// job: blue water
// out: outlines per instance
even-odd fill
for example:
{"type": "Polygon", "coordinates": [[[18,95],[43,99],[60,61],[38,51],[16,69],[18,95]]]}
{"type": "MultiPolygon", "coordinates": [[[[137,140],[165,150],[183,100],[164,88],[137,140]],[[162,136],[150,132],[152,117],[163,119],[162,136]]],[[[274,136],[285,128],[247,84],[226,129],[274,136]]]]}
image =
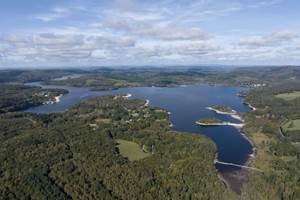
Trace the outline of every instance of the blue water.
{"type": "MultiPolygon", "coordinates": [[[[219,115],[207,109],[206,107],[217,105],[224,105],[229,106],[239,112],[246,112],[250,110],[247,106],[243,104],[243,98],[236,96],[239,92],[248,90],[245,88],[235,87],[213,86],[203,84],[201,85],[184,86],[171,88],[149,87],[126,88],[110,91],[91,91],[87,88],[60,86],[42,86],[42,88],[57,88],[66,89],[70,92],[61,98],[59,103],[51,105],[44,105],[28,109],[27,112],[42,113],[60,112],[64,111],[75,104],[90,98],[98,96],[122,94],[128,93],[133,94],[131,98],[146,99],[150,100],[150,105],[163,108],[171,112],[170,119],[173,125],[173,130],[182,131],[203,134],[212,139],[216,144],[218,152],[218,160],[224,162],[233,163],[243,165],[248,159],[250,154],[252,154],[252,147],[248,140],[243,137],[238,129],[230,126],[205,127],[197,126],[194,122],[203,117],[215,117],[221,120],[240,123],[239,121],[228,116],[223,115],[219,115]]],[[[217,164],[216,167],[222,173],[239,170],[239,168],[217,164]]],[[[31,83],[31,85],[41,86],[39,83],[31,83]]]]}

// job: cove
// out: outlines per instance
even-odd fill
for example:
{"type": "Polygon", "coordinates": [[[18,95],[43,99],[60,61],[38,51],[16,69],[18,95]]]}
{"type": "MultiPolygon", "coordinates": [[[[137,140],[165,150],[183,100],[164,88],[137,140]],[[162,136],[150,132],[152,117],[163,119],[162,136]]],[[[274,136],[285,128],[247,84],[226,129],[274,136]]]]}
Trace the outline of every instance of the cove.
{"type": "MultiPolygon", "coordinates": [[[[42,105],[25,110],[25,112],[42,113],[62,112],[66,110],[70,107],[78,103],[91,98],[99,96],[123,94],[128,93],[132,94],[131,98],[146,99],[150,101],[150,105],[165,109],[171,113],[170,118],[174,130],[194,133],[203,134],[212,139],[215,143],[217,147],[217,159],[222,162],[233,163],[239,165],[243,165],[248,161],[249,157],[253,152],[253,148],[249,141],[245,138],[237,128],[229,126],[201,127],[194,123],[200,118],[207,117],[214,117],[224,121],[239,123],[239,121],[229,116],[217,114],[206,108],[216,105],[222,105],[229,106],[240,113],[250,111],[249,107],[243,104],[243,99],[236,95],[240,92],[247,91],[247,88],[237,87],[214,86],[203,84],[199,85],[181,86],[168,88],[154,87],[145,87],[123,88],[117,90],[107,91],[91,91],[87,88],[83,87],[55,86],[49,85],[43,85],[38,82],[28,84],[26,85],[38,86],[45,88],[57,88],[69,90],[69,93],[63,96],[58,104],[42,105]]],[[[238,181],[231,178],[226,178],[225,174],[230,174],[238,172],[242,169],[236,166],[231,166],[220,164],[216,164],[217,170],[222,174],[227,182],[231,185],[239,185],[238,181]]]]}

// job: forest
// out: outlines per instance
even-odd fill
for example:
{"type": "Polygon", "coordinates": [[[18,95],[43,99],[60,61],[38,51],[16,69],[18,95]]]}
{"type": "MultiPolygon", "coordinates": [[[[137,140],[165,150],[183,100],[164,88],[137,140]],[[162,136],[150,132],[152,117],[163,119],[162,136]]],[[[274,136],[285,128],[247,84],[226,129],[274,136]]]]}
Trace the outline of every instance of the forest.
{"type": "Polygon", "coordinates": [[[199,68],[168,70],[156,69],[97,69],[92,71],[66,70],[0,71],[0,152],[0,195],[2,199],[237,199],[256,200],[273,199],[300,199],[300,132],[299,128],[300,112],[300,98],[298,94],[300,90],[300,67],[273,67],[233,69],[224,71],[199,68]],[[108,97],[96,98],[82,103],[63,113],[45,115],[16,112],[42,103],[66,91],[54,90],[44,90],[40,88],[22,85],[23,82],[42,81],[49,84],[87,86],[95,90],[109,90],[123,87],[150,86],[171,87],[184,84],[217,84],[249,87],[250,91],[239,95],[244,98],[245,103],[250,104],[255,110],[242,114],[246,124],[243,131],[253,143],[256,149],[255,159],[250,160],[250,165],[262,170],[263,173],[249,172],[239,197],[228,190],[219,178],[213,163],[216,151],[215,145],[204,136],[175,132],[170,129],[170,123],[167,112],[158,108],[144,107],[145,102],[140,100],[127,100],[120,97],[108,97]],[[80,74],[80,77],[64,79],[55,79],[72,74],[80,74]]]}
{"type": "Polygon", "coordinates": [[[19,84],[0,84],[0,113],[1,113],[24,110],[27,108],[40,105],[48,101],[53,101],[55,97],[61,94],[65,94],[68,92],[67,91],[59,89],[42,89],[38,87],[27,86],[19,84]]]}
{"type": "Polygon", "coordinates": [[[240,86],[253,88],[270,86],[276,84],[290,84],[295,85],[299,84],[300,70],[298,67],[285,67],[249,67],[224,69],[199,67],[178,69],[162,68],[148,68],[110,69],[102,68],[91,71],[81,71],[81,77],[62,80],[45,80],[45,83],[49,84],[58,85],[81,86],[89,87],[93,90],[110,90],[125,87],[139,87],[143,86],[172,87],[180,85],[203,84],[218,84],[228,86],[240,86]]]}
{"type": "Polygon", "coordinates": [[[65,69],[67,70],[36,70],[33,69],[29,70],[0,70],[0,83],[8,83],[6,82],[15,83],[22,83],[33,82],[44,81],[60,77],[72,73],[76,73],[80,71],[78,70],[71,70],[65,69]]]}
{"type": "Polygon", "coordinates": [[[300,119],[300,115],[299,111],[300,105],[300,98],[286,99],[282,98],[278,98],[278,94],[285,94],[291,91],[300,91],[299,84],[295,84],[299,79],[298,74],[293,74],[294,78],[289,81],[287,76],[282,82],[275,82],[271,85],[267,87],[254,89],[247,94],[245,101],[255,107],[256,110],[245,114],[246,124],[244,131],[251,139],[257,149],[257,155],[252,165],[263,170],[264,174],[250,173],[248,176],[248,181],[244,184],[242,196],[243,199],[300,199],[300,129],[297,129],[296,124],[290,129],[285,128],[286,124],[300,119]]]}
{"type": "Polygon", "coordinates": [[[95,90],[110,90],[124,87],[143,86],[171,87],[180,85],[197,84],[203,83],[208,84],[217,84],[233,86],[242,86],[254,88],[257,87],[263,87],[276,84],[289,84],[296,85],[299,83],[300,71],[299,67],[291,66],[285,66],[281,67],[252,67],[230,68],[193,67],[179,68],[181,67],[157,68],[146,67],[140,68],[100,68],[81,70],[81,69],[41,70],[0,70],[0,83],[24,83],[40,81],[48,84],[78,86],[85,86],[95,90]],[[62,80],[57,78],[74,74],[77,75],[81,75],[80,77],[64,79],[62,80]]]}
{"type": "Polygon", "coordinates": [[[158,108],[146,107],[143,100],[127,100],[121,97],[112,97],[108,96],[89,100],[76,106],[64,113],[44,115],[11,112],[0,115],[0,163],[0,195],[2,199],[219,199],[230,198],[233,194],[226,190],[225,186],[219,179],[213,164],[216,151],[215,145],[204,136],[175,132],[170,130],[167,112],[158,108]],[[119,150],[120,140],[138,144],[151,153],[142,158],[130,160],[119,150]]]}

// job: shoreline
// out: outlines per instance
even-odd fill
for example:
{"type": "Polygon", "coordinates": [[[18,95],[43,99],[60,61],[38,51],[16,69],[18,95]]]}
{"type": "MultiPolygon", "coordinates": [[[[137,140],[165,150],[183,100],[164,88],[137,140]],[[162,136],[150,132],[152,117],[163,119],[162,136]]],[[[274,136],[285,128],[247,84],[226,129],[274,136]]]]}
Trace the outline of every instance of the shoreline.
{"type": "MultiPolygon", "coordinates": [[[[256,148],[254,144],[250,139],[244,132],[242,129],[245,125],[245,123],[241,124],[238,124],[238,126],[234,126],[237,124],[233,123],[227,122],[227,125],[229,125],[233,124],[234,127],[239,129],[240,134],[251,144],[252,148],[252,153],[248,155],[248,159],[251,158],[255,158],[256,152],[256,148]]],[[[241,122],[245,122],[245,121],[234,109],[232,113],[227,112],[223,112],[218,110],[211,107],[207,107],[207,109],[211,110],[217,113],[218,114],[224,115],[228,115],[235,119],[237,119],[241,121],[241,122]]],[[[245,102],[242,102],[246,105],[253,111],[256,111],[257,109],[249,103],[245,102]]],[[[199,125],[208,126],[207,124],[199,123],[198,123],[199,125]]],[[[218,124],[215,125],[226,125],[222,123],[218,124]]],[[[247,161],[246,162],[247,164],[247,161]]]]}
{"type": "Polygon", "coordinates": [[[63,95],[64,94],[61,94],[55,97],[55,103],[59,103],[61,98],[63,95]]]}
{"type": "Polygon", "coordinates": [[[242,102],[249,107],[252,111],[256,111],[257,109],[249,103],[245,102],[242,102]]]}
{"type": "Polygon", "coordinates": [[[216,166],[216,162],[218,159],[218,151],[216,151],[215,155],[214,164],[216,171],[217,169],[217,174],[218,178],[222,181],[226,188],[226,189],[231,190],[232,190],[231,187],[230,183],[224,178],[221,172],[219,172],[216,166]]]}
{"type": "Polygon", "coordinates": [[[131,95],[133,94],[127,93],[126,95],[122,96],[123,98],[128,99],[133,96],[131,95]]]}
{"type": "Polygon", "coordinates": [[[244,119],[240,116],[237,114],[233,114],[235,115],[230,115],[231,117],[238,120],[242,122],[244,122],[244,119]]]}
{"type": "Polygon", "coordinates": [[[217,114],[228,115],[235,115],[238,113],[234,110],[231,111],[233,112],[229,112],[221,111],[212,107],[207,107],[208,110],[211,110],[217,113],[217,114]]]}
{"type": "Polygon", "coordinates": [[[207,107],[207,109],[213,111],[218,114],[223,115],[229,115],[229,116],[242,122],[244,122],[244,121],[240,115],[234,110],[231,111],[233,112],[225,112],[215,109],[211,107],[207,107]]]}
{"type": "MultiPolygon", "coordinates": [[[[252,147],[252,152],[250,155],[249,153],[244,165],[250,167],[252,166],[255,159],[257,153],[257,149],[254,144],[252,140],[247,136],[243,130],[243,128],[245,125],[245,123],[242,124],[244,125],[234,126],[234,127],[238,129],[242,137],[248,141],[252,147]]],[[[221,115],[228,115],[235,119],[237,119],[241,121],[241,122],[245,122],[245,120],[235,111],[231,113],[227,112],[223,112],[218,110],[211,107],[206,108],[214,112],[221,115]]],[[[224,125],[231,125],[228,122],[211,124],[207,124],[196,122],[199,125],[205,126],[224,125]]],[[[248,170],[242,168],[238,175],[241,178],[245,178],[246,176],[247,175],[244,173],[248,173],[248,170]]],[[[249,103],[245,102],[242,102],[246,105],[253,111],[256,111],[257,109],[249,103]]],[[[220,172],[220,180],[223,182],[227,183],[231,189],[229,182],[227,182],[225,176],[224,178],[220,172]]],[[[216,161],[218,161],[217,156],[215,160],[216,161]]]]}
{"type": "MultiPolygon", "coordinates": [[[[241,134],[251,145],[252,147],[252,154],[249,154],[248,159],[245,164],[250,166],[253,161],[255,158],[257,153],[257,149],[254,143],[246,134],[242,129],[241,134]]],[[[258,109],[256,108],[249,103],[245,102],[242,102],[246,105],[253,111],[255,111],[258,109]]]]}
{"type": "MultiPolygon", "coordinates": [[[[250,139],[248,136],[247,138],[247,136],[243,131],[242,129],[241,131],[241,135],[251,144],[252,148],[252,153],[248,155],[248,159],[253,158],[254,159],[256,155],[256,148],[254,144],[250,139]]],[[[247,160],[246,163],[248,162],[247,160]]]]}
{"type": "Polygon", "coordinates": [[[45,102],[44,101],[42,105],[47,105],[56,104],[60,102],[61,101],[61,97],[64,95],[62,94],[59,95],[54,97],[54,100],[50,100],[45,102]]]}
{"type": "Polygon", "coordinates": [[[242,124],[228,122],[216,123],[208,123],[210,124],[202,123],[197,121],[196,124],[202,126],[232,126],[236,128],[241,129],[245,124],[242,123],[242,124]]]}
{"type": "Polygon", "coordinates": [[[146,101],[144,105],[146,107],[148,107],[150,103],[150,100],[146,99],[146,101]]]}

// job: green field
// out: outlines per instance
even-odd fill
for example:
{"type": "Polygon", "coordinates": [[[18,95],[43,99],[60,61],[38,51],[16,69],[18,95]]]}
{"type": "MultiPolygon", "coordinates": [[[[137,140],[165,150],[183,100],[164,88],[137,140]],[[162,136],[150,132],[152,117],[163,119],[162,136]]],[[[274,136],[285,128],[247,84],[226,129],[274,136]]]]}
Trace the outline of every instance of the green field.
{"type": "Polygon", "coordinates": [[[120,152],[122,156],[126,157],[131,161],[140,160],[145,158],[151,155],[150,153],[145,153],[142,149],[137,143],[120,139],[116,140],[119,145],[118,146],[120,152]]]}
{"type": "Polygon", "coordinates": [[[284,93],[276,95],[276,97],[287,101],[290,101],[300,97],[300,91],[294,91],[296,92],[284,93]]]}
{"type": "Polygon", "coordinates": [[[296,119],[298,120],[293,120],[286,123],[282,126],[283,130],[286,131],[296,131],[300,130],[300,119],[296,119]]]}

